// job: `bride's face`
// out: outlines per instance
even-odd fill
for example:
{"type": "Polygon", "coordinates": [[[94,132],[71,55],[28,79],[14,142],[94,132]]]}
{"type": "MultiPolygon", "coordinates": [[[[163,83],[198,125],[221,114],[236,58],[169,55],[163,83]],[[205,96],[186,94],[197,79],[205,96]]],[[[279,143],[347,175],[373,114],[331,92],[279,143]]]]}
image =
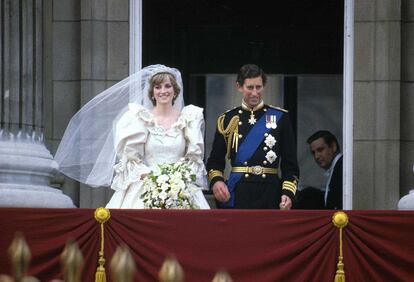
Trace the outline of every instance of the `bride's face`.
{"type": "Polygon", "coordinates": [[[167,76],[161,83],[157,84],[154,85],[153,94],[154,97],[157,105],[170,104],[172,106],[175,93],[174,94],[174,89],[169,77],[167,76]]]}

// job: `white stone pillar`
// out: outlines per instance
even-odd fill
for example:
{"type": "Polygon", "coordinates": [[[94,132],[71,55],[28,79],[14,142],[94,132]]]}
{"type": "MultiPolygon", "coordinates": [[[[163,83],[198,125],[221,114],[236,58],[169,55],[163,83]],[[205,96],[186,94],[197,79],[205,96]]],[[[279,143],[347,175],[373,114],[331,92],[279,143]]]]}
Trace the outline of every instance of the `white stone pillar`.
{"type": "MultiPolygon", "coordinates": [[[[400,196],[406,195],[410,190],[414,189],[414,174],[412,169],[414,162],[414,120],[413,116],[414,100],[414,0],[402,0],[401,7],[402,11],[401,28],[401,116],[401,153],[400,166],[401,170],[400,191],[400,196]]],[[[411,195],[414,199],[414,194],[411,195]]]]}
{"type": "Polygon", "coordinates": [[[354,103],[353,144],[353,209],[396,209],[400,195],[400,115],[401,43],[401,1],[373,0],[355,0],[354,36],[354,80],[353,99],[354,103]]]}
{"type": "Polygon", "coordinates": [[[1,56],[0,75],[0,207],[74,207],[71,199],[65,195],[59,190],[49,186],[50,180],[56,168],[52,156],[45,146],[43,138],[43,77],[42,60],[43,56],[42,39],[42,0],[25,0],[21,1],[9,0],[1,0],[0,11],[0,52],[1,56]]]}
{"type": "MultiPolygon", "coordinates": [[[[128,76],[129,68],[129,7],[129,2],[124,0],[120,1],[103,1],[81,0],[81,7],[81,90],[80,92],[82,105],[104,90],[128,76]]],[[[114,191],[110,189],[100,189],[90,188],[86,185],[80,184],[79,207],[84,208],[96,207],[106,205],[114,191]]],[[[135,59],[140,60],[137,56],[135,59]]]]}

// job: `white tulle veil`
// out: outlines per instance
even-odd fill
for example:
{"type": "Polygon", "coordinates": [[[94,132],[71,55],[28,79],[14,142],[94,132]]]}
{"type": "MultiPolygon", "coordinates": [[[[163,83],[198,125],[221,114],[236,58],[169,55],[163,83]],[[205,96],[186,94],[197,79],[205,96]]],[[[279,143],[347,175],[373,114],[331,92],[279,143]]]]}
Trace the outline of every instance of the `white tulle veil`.
{"type": "Polygon", "coordinates": [[[174,108],[181,111],[184,106],[183,93],[183,85],[181,75],[177,69],[158,64],[148,66],[124,79],[118,83],[99,94],[86,104],[74,115],[70,121],[55,155],[55,159],[61,172],[69,177],[93,187],[110,186],[113,175],[113,169],[116,159],[116,154],[114,146],[113,131],[115,126],[119,119],[128,109],[128,103],[135,103],[140,104],[149,109],[153,109],[153,105],[148,95],[149,92],[150,80],[155,74],[163,72],[171,73],[175,78],[181,90],[174,104],[174,108]]]}

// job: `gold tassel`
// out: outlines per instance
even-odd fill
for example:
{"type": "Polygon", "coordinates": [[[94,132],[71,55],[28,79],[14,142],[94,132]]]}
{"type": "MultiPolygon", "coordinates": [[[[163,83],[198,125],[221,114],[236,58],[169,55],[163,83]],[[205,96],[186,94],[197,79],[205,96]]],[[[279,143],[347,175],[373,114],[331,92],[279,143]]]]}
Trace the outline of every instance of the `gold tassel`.
{"type": "Polygon", "coordinates": [[[334,225],[338,228],[339,228],[339,255],[338,259],[337,270],[335,275],[334,282],[345,282],[345,275],[343,259],[343,248],[342,230],[348,223],[349,222],[347,214],[341,211],[337,212],[336,211],[332,218],[332,221],[334,225]]]}
{"type": "Polygon", "coordinates": [[[105,262],[105,259],[104,259],[101,257],[98,259],[99,265],[95,274],[95,282],[106,282],[106,274],[104,266],[105,262]]]}
{"type": "Polygon", "coordinates": [[[335,275],[334,282],[345,282],[345,278],[344,265],[342,261],[342,257],[339,257],[339,261],[337,265],[337,270],[335,275]]]}
{"type": "Polygon", "coordinates": [[[95,282],[106,282],[106,274],[104,264],[105,266],[104,249],[104,223],[109,220],[110,216],[110,213],[108,209],[102,207],[95,209],[95,215],[94,213],[95,220],[99,222],[101,231],[100,233],[101,241],[101,245],[99,253],[98,264],[97,270],[95,274],[95,282]]]}

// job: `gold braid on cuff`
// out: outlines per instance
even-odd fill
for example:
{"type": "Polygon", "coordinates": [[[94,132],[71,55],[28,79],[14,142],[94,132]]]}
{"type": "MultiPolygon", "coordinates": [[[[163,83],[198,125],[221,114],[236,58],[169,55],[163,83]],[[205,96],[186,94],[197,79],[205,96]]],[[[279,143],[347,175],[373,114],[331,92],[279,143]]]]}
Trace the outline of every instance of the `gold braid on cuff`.
{"type": "Polygon", "coordinates": [[[208,174],[208,178],[210,182],[214,177],[219,177],[217,176],[224,178],[223,174],[224,173],[218,170],[216,170],[210,169],[212,170],[209,170],[208,174]]]}
{"type": "Polygon", "coordinates": [[[282,187],[282,189],[285,189],[291,191],[295,196],[297,188],[296,180],[292,181],[294,182],[288,181],[284,181],[282,187]]]}

